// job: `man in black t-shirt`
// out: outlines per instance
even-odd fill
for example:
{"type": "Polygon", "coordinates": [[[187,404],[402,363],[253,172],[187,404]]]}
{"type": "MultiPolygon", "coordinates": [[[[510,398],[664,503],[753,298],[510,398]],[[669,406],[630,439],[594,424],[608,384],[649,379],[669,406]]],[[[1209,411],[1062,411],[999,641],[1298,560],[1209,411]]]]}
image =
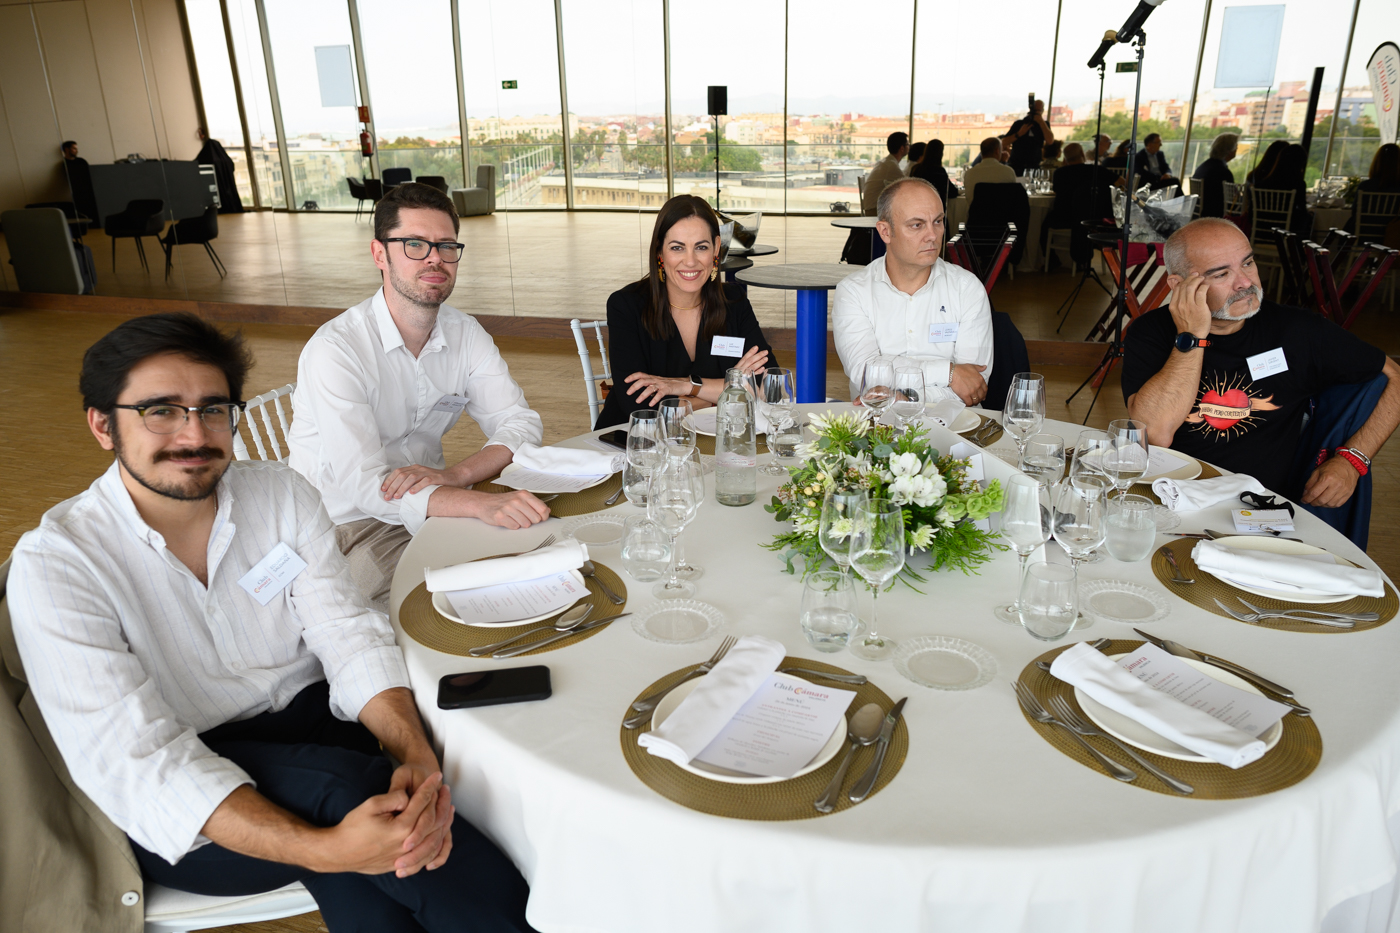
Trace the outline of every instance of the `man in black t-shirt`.
{"type": "Polygon", "coordinates": [[[1338,507],[1350,498],[1362,472],[1400,422],[1400,367],[1386,355],[1318,314],[1264,301],[1251,245],[1237,226],[1220,218],[1203,218],[1176,231],[1164,246],[1171,304],[1140,316],[1126,331],[1122,386],[1130,417],[1148,424],[1149,441],[1257,478],[1266,487],[1289,498],[1325,508],[1338,507]],[[1302,488],[1288,488],[1308,399],[1333,385],[1363,383],[1383,372],[1390,381],[1365,424],[1347,440],[1347,446],[1316,468],[1302,488]]]}
{"type": "Polygon", "coordinates": [[[1003,139],[1004,148],[1010,148],[1009,164],[1015,171],[1017,176],[1023,175],[1026,170],[1038,168],[1042,160],[1043,146],[1055,140],[1053,132],[1043,117],[1044,101],[1034,100],[1026,117],[1015,121],[1003,139]]]}

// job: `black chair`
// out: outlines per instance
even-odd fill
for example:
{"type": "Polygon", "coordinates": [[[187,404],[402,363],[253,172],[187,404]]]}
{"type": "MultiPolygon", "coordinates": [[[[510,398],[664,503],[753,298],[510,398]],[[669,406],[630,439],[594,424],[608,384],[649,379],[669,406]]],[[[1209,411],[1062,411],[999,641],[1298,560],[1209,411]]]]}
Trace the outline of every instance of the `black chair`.
{"type": "Polygon", "coordinates": [[[1003,411],[1005,399],[1014,375],[1030,371],[1030,362],[1025,341],[1009,315],[1003,312],[992,311],[994,352],[992,366],[992,375],[988,385],[988,393],[982,404],[984,408],[1003,411]]]}
{"type": "MultiPolygon", "coordinates": [[[[984,268],[989,267],[995,251],[999,246],[1008,223],[1015,224],[1017,231],[1029,230],[1029,202],[1026,190],[1019,182],[993,183],[982,182],[976,186],[974,199],[968,211],[965,241],[970,241],[984,268]]],[[[1013,268],[1020,262],[1024,247],[1024,238],[1019,238],[1010,256],[1010,264],[1013,268]]]]}
{"type": "Polygon", "coordinates": [[[174,247],[181,244],[199,244],[204,246],[220,278],[226,277],[227,270],[215,251],[210,241],[218,236],[218,207],[210,205],[201,217],[184,219],[177,222],[160,241],[165,251],[165,278],[169,279],[172,267],[174,247]]]}
{"type": "Polygon", "coordinates": [[[413,181],[413,174],[411,169],[404,167],[393,167],[389,168],[384,168],[381,173],[383,184],[386,189],[401,184],[413,181]]]}
{"type": "Polygon", "coordinates": [[[449,192],[448,184],[444,176],[418,176],[417,182],[437,189],[446,194],[449,192]]]}
{"type": "Polygon", "coordinates": [[[142,240],[146,236],[156,237],[158,241],[164,228],[164,221],[161,215],[165,209],[161,199],[139,199],[129,201],[124,211],[106,216],[103,228],[112,240],[112,266],[115,273],[116,240],[120,238],[134,238],[143,269],[149,271],[142,240]]]}
{"type": "Polygon", "coordinates": [[[347,176],[346,180],[351,196],[357,199],[356,220],[361,216],[364,202],[368,201],[375,205],[383,197],[383,188],[380,180],[372,178],[362,180],[347,176]]]}

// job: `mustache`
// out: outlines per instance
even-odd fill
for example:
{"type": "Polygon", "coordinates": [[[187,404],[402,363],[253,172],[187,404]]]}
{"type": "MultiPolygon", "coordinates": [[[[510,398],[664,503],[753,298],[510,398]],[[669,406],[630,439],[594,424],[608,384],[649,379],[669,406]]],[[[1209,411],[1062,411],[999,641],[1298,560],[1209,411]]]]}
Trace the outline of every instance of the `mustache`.
{"type": "Polygon", "coordinates": [[[1222,310],[1227,308],[1237,301],[1250,297],[1254,297],[1258,301],[1262,301],[1263,296],[1262,289],[1258,286],[1251,286],[1235,293],[1225,300],[1222,306],[1222,310]]]}
{"type": "Polygon", "coordinates": [[[160,451],[153,456],[152,462],[157,463],[168,460],[179,459],[224,459],[227,455],[223,449],[212,446],[205,446],[198,448],[191,448],[160,451]]]}

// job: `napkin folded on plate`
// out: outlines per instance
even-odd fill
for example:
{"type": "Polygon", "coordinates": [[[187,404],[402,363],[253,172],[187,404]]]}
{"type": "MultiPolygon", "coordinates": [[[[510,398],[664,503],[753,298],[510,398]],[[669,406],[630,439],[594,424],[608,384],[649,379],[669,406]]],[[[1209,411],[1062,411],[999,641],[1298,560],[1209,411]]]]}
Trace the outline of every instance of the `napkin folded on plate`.
{"type": "Polygon", "coordinates": [[[589,557],[586,544],[570,539],[556,545],[516,556],[470,562],[437,569],[425,569],[425,581],[428,592],[456,591],[527,580],[534,580],[551,574],[580,568],[589,557]]]}
{"type": "Polygon", "coordinates": [[[926,417],[940,424],[945,428],[949,428],[966,407],[958,397],[946,397],[939,400],[926,408],[926,417]]]}
{"type": "Polygon", "coordinates": [[[1161,736],[1189,750],[1234,769],[1238,769],[1260,758],[1266,750],[1265,743],[1244,732],[1153,688],[1118,666],[1114,661],[1085,643],[1079,643],[1061,653],[1051,665],[1051,675],[1077,688],[1104,706],[1132,719],[1161,736]]]}
{"type": "Polygon", "coordinates": [[[786,655],[784,644],[759,636],[745,636],[738,641],[657,729],[640,734],[637,742],[651,754],[685,765],[707,747],[776,669],[786,655]]]}
{"type": "Polygon", "coordinates": [[[513,462],[522,467],[543,473],[574,476],[592,476],[607,475],[621,470],[626,456],[620,453],[606,453],[602,451],[559,447],[541,447],[531,444],[524,444],[514,452],[513,462]]]}
{"type": "Polygon", "coordinates": [[[1216,576],[1251,587],[1323,595],[1336,595],[1339,599],[1357,596],[1384,597],[1384,582],[1380,571],[1356,567],[1350,567],[1309,559],[1308,555],[1290,555],[1232,548],[1216,542],[1200,541],[1193,548],[1192,557],[1199,568],[1216,576]]]}
{"type": "Polygon", "coordinates": [[[1235,500],[1241,493],[1249,491],[1268,496],[1268,490],[1253,477],[1243,474],[1236,474],[1201,480],[1175,480],[1163,477],[1152,482],[1151,488],[1170,511],[1187,511],[1203,509],[1228,500],[1235,500]]]}

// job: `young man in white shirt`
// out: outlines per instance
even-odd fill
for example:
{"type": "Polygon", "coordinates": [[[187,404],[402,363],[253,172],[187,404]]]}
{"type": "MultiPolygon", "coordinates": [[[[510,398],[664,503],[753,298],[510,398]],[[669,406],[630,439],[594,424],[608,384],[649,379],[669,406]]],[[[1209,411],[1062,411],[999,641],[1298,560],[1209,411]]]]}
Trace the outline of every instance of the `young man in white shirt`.
{"type": "Polygon", "coordinates": [[[921,178],[904,178],[886,187],[877,204],[877,231],[887,245],[887,253],[842,281],[836,288],[833,327],[836,348],[851,385],[859,386],[865,362],[880,356],[902,356],[919,364],[924,372],[928,401],[956,396],[969,406],[985,400],[991,371],[993,346],[990,306],[983,284],[970,272],[939,259],[945,228],[944,206],[935,189],[921,178]]]}
{"type": "Polygon", "coordinates": [[[488,334],[472,317],[444,304],[452,292],[463,244],[455,242],[459,222],[448,196],[429,186],[412,183],[394,187],[376,206],[371,254],[384,282],[377,294],[322,326],[304,348],[299,361],[293,421],[288,437],[291,464],[320,490],[355,579],[375,606],[385,611],[390,583],[402,550],[429,516],[474,517],[507,528],[525,528],[550,516],[548,506],[526,491],[490,495],[469,488],[498,474],[522,443],[541,444],[543,428],[488,334]],[[482,450],[449,467],[445,462],[441,439],[464,413],[475,420],[489,439],[482,450]]]}
{"type": "Polygon", "coordinates": [[[15,639],[34,695],[73,780],[128,837],[146,880],[193,893],[246,896],[303,881],[332,931],[460,930],[463,916],[481,919],[479,929],[524,930],[525,883],[508,859],[455,812],[410,692],[404,662],[386,616],[370,608],[350,581],[328,517],[313,487],[283,463],[256,461],[231,464],[232,438],[250,358],[242,343],[190,314],[162,314],[126,321],[87,351],[80,380],[90,430],[116,461],[88,490],[50,510],[15,548],[7,589],[15,639]]]}

